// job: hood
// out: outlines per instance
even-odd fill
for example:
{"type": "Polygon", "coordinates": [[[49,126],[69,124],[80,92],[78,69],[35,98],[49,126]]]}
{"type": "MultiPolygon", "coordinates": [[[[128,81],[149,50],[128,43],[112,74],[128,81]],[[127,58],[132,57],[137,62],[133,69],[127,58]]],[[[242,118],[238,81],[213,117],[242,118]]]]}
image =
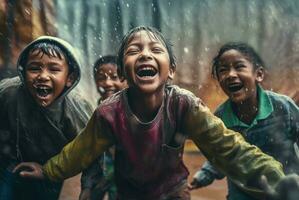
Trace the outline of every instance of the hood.
{"type": "Polygon", "coordinates": [[[36,39],[26,46],[20,54],[17,64],[17,70],[23,85],[25,82],[25,67],[26,63],[25,56],[33,47],[35,44],[42,43],[47,43],[57,45],[63,52],[68,61],[69,67],[72,66],[75,79],[74,77],[74,82],[72,86],[66,90],[64,91],[63,96],[64,96],[76,86],[79,82],[81,75],[80,69],[80,65],[76,51],[76,49],[69,44],[69,43],[62,39],[56,37],[50,36],[41,36],[36,39]]]}

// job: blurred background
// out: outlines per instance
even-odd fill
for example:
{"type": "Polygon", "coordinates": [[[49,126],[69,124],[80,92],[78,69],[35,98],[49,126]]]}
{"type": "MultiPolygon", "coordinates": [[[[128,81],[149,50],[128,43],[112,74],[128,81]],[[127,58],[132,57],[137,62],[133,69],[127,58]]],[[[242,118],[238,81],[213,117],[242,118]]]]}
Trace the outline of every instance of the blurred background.
{"type": "Polygon", "coordinates": [[[91,66],[100,55],[112,54],[116,53],[122,37],[132,27],[143,25],[153,26],[159,29],[172,42],[178,65],[175,83],[192,91],[203,99],[212,110],[225,98],[220,89],[210,75],[211,69],[211,60],[221,45],[230,41],[241,41],[246,42],[253,46],[263,58],[268,69],[268,76],[264,84],[266,88],[289,95],[294,96],[298,85],[299,51],[299,1],[294,0],[167,0],[20,0],[0,0],[0,79],[15,75],[16,61],[20,51],[25,45],[40,35],[51,35],[58,36],[68,41],[78,49],[81,55],[83,76],[79,89],[95,102],[96,91],[94,90],[91,66]]]}
{"type": "MultiPolygon", "coordinates": [[[[212,111],[225,100],[225,96],[221,91],[216,81],[211,78],[211,61],[222,44],[233,41],[240,41],[248,43],[254,47],[264,60],[267,70],[267,76],[264,82],[264,88],[285,94],[298,99],[297,89],[299,81],[299,0],[293,0],[166,0],[0,0],[0,79],[16,76],[16,62],[20,52],[24,46],[40,35],[51,35],[60,37],[68,41],[77,48],[81,55],[82,69],[83,74],[81,82],[77,89],[95,105],[98,97],[93,81],[92,72],[92,65],[99,56],[116,53],[122,37],[127,31],[136,26],[143,25],[156,27],[172,42],[177,61],[177,71],[174,83],[190,90],[203,99],[212,111]]],[[[187,158],[192,162],[194,154],[187,154],[187,158]]],[[[201,165],[197,163],[192,167],[196,168],[201,165]]],[[[190,146],[189,151],[195,150],[190,146]]],[[[204,199],[216,199],[210,197],[204,199]]]]}

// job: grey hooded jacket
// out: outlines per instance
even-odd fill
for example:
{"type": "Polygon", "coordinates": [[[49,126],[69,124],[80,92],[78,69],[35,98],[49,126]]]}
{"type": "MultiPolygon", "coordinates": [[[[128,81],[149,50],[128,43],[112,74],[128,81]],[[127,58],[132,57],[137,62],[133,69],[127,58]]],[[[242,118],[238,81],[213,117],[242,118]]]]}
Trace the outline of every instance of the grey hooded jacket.
{"type": "Polygon", "coordinates": [[[77,93],[71,91],[78,83],[80,79],[80,65],[77,60],[75,51],[67,42],[55,37],[44,36],[35,40],[27,46],[25,48],[20,55],[18,62],[18,69],[19,77],[5,79],[0,82],[0,168],[11,171],[18,162],[27,162],[31,161],[43,164],[50,158],[60,152],[63,147],[75,137],[86,124],[92,112],[92,108],[90,104],[77,93]],[[37,43],[51,43],[60,47],[65,55],[69,64],[74,74],[75,80],[72,86],[65,89],[61,95],[48,107],[41,107],[33,99],[24,83],[25,79],[25,67],[26,61],[24,55],[37,43]]]}

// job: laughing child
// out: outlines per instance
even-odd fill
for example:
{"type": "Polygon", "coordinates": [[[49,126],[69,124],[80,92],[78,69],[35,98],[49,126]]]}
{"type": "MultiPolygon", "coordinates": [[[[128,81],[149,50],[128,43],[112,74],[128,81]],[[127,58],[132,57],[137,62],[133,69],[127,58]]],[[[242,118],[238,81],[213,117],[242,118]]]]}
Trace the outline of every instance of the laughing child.
{"type": "Polygon", "coordinates": [[[86,124],[92,112],[90,104],[77,94],[71,91],[78,83],[80,79],[80,70],[78,62],[73,49],[70,44],[56,37],[43,36],[30,43],[21,53],[17,65],[19,77],[3,80],[0,84],[0,191],[0,200],[22,199],[31,200],[35,199],[52,200],[58,199],[63,181],[57,182],[46,180],[34,180],[26,179],[16,176],[12,172],[13,168],[20,162],[34,161],[40,164],[45,164],[48,159],[60,152],[63,147],[73,139],[86,124]]]}
{"type": "MultiPolygon", "coordinates": [[[[95,82],[98,92],[101,96],[98,102],[99,105],[103,101],[117,92],[121,90],[126,87],[126,82],[120,73],[120,69],[117,63],[117,57],[109,55],[98,58],[93,67],[94,77],[95,82]]],[[[80,196],[80,200],[86,200],[95,197],[97,197],[94,199],[101,200],[104,198],[105,193],[107,193],[110,200],[116,200],[116,188],[114,178],[114,161],[113,163],[115,150],[112,146],[108,151],[106,151],[101,159],[101,164],[102,168],[93,170],[96,172],[95,176],[102,178],[96,186],[92,185],[84,185],[84,179],[89,177],[82,176],[82,182],[81,186],[82,190],[80,196]]],[[[98,180],[100,178],[94,178],[94,180],[98,180]]],[[[94,181],[87,181],[90,183],[94,181]]]]}
{"type": "MultiPolygon", "coordinates": [[[[294,173],[299,174],[299,160],[296,154],[295,149],[297,146],[299,127],[298,123],[299,119],[299,109],[289,97],[272,92],[264,90],[260,85],[264,78],[264,64],[262,60],[252,47],[243,43],[227,43],[221,47],[217,55],[213,61],[213,75],[218,81],[222,89],[229,98],[226,102],[219,106],[215,113],[215,115],[222,119],[226,127],[241,133],[247,142],[257,146],[265,153],[270,155],[283,164],[283,169],[286,174],[294,173]]],[[[192,189],[205,186],[211,184],[216,179],[220,179],[224,177],[207,161],[203,166],[201,170],[197,172],[192,183],[192,189]]],[[[228,200],[250,200],[255,199],[242,191],[228,178],[228,200]]]]}
{"type": "Polygon", "coordinates": [[[61,153],[50,159],[42,166],[36,163],[22,163],[13,170],[19,172],[21,176],[42,179],[46,178],[54,181],[58,181],[74,175],[87,167],[100,155],[114,144],[116,148],[115,157],[115,176],[118,199],[168,200],[175,199],[189,200],[190,196],[187,186],[187,177],[189,173],[182,160],[185,139],[190,137],[212,163],[237,184],[252,195],[262,198],[266,193],[260,188],[259,178],[264,175],[268,180],[269,185],[275,187],[284,183],[285,178],[280,164],[271,157],[262,153],[259,149],[245,142],[242,135],[226,128],[221,120],[213,115],[203,103],[190,92],[173,85],[168,84],[169,80],[173,79],[176,67],[173,53],[170,45],[158,30],[148,27],[136,27],[126,34],[119,49],[118,62],[128,83],[129,87],[103,101],[95,111],[82,133],[64,148],[61,153]]]}

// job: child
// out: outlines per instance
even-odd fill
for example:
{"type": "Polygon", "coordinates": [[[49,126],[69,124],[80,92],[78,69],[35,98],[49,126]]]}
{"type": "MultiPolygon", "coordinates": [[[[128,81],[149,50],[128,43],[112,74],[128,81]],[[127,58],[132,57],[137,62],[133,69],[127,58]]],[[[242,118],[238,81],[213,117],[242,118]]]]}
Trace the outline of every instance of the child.
{"type": "MultiPolygon", "coordinates": [[[[265,91],[260,85],[264,77],[264,63],[260,57],[253,48],[243,43],[228,43],[221,47],[218,54],[213,61],[213,75],[218,81],[222,89],[229,98],[229,99],[216,110],[215,115],[221,118],[226,126],[231,129],[240,132],[248,143],[258,146],[264,152],[272,156],[283,164],[285,174],[294,173],[299,173],[299,160],[295,153],[294,148],[298,139],[299,127],[298,121],[299,119],[299,109],[291,99],[285,96],[269,91],[265,91]]],[[[192,183],[192,188],[207,186],[213,182],[215,178],[220,179],[224,177],[207,161],[202,167],[201,171],[197,172],[192,183]]],[[[228,200],[240,200],[255,199],[242,191],[228,178],[228,200]]]]}
{"type": "Polygon", "coordinates": [[[268,178],[270,186],[281,185],[284,179],[284,174],[279,163],[269,156],[261,153],[259,149],[245,142],[241,135],[226,128],[220,119],[214,116],[202,102],[191,93],[176,86],[166,84],[174,77],[176,64],[171,47],[160,32],[153,28],[147,27],[136,27],[126,34],[119,49],[118,62],[128,83],[129,87],[117,94],[112,96],[101,103],[94,113],[83,132],[63,149],[61,153],[51,159],[44,166],[34,163],[22,163],[13,170],[19,172],[21,176],[42,179],[46,177],[51,180],[62,180],[78,173],[87,166],[112,145],[116,145],[115,160],[115,176],[118,199],[161,199],[165,200],[176,199],[190,200],[190,196],[187,186],[188,171],[182,160],[185,139],[188,137],[193,140],[209,160],[231,178],[236,183],[253,195],[260,197],[264,195],[258,184],[260,175],[264,175],[268,178]],[[24,169],[26,166],[29,170],[24,169]]]}
{"type": "Polygon", "coordinates": [[[32,161],[43,164],[50,158],[60,152],[63,147],[73,139],[86,124],[92,112],[91,105],[77,94],[70,91],[77,85],[80,79],[80,71],[79,64],[75,56],[74,51],[70,44],[56,37],[43,36],[30,43],[21,53],[17,65],[19,77],[3,80],[0,84],[0,191],[0,200],[16,199],[19,200],[24,199],[28,200],[33,199],[57,199],[61,190],[62,182],[54,182],[46,180],[41,181],[24,179],[16,176],[12,173],[13,168],[20,162],[32,161]]]}
{"type": "MultiPolygon", "coordinates": [[[[117,57],[108,55],[99,58],[95,63],[93,67],[94,77],[95,82],[99,93],[101,97],[98,102],[98,105],[107,98],[117,92],[126,87],[126,82],[120,74],[120,70],[117,64],[117,57]]],[[[103,158],[101,159],[103,168],[101,171],[100,169],[94,170],[97,172],[96,176],[102,176],[102,180],[100,182],[96,187],[91,190],[93,186],[89,185],[85,186],[83,182],[81,185],[82,191],[80,195],[80,200],[88,199],[93,196],[96,196],[96,199],[103,199],[106,192],[107,192],[110,200],[116,200],[116,188],[114,180],[113,156],[115,149],[110,147],[109,150],[105,152],[103,158]],[[104,170],[104,174],[100,172],[104,170]]],[[[84,180],[85,176],[82,176],[82,180],[84,180]]]]}

